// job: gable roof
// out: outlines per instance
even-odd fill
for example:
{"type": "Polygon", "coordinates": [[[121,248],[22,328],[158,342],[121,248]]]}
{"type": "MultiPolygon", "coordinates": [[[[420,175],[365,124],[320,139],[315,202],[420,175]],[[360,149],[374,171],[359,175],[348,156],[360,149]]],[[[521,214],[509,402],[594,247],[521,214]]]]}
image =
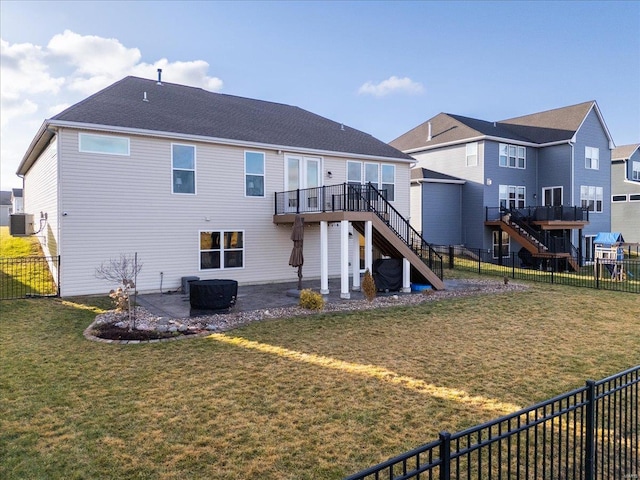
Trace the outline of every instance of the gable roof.
{"type": "MultiPolygon", "coordinates": [[[[91,128],[129,133],[152,134],[167,136],[186,136],[207,141],[225,141],[242,145],[255,145],[283,149],[300,149],[324,153],[337,153],[367,157],[413,161],[412,158],[368,134],[294,106],[211,92],[198,88],[128,76],[67,109],[45,122],[45,126],[73,126],[79,128],[91,128]]],[[[38,150],[36,137],[19,168],[19,173],[24,173],[33,150],[38,150]]],[[[46,127],[40,131],[45,135],[46,127]]]]}
{"type": "Polygon", "coordinates": [[[613,149],[612,154],[612,160],[624,160],[628,159],[640,148],[640,144],[636,143],[637,144],[632,144],[620,146],[613,149]]]}
{"type": "Polygon", "coordinates": [[[395,147],[406,152],[424,150],[431,148],[485,139],[511,141],[534,146],[540,146],[571,141],[592,109],[595,110],[610,142],[613,142],[595,101],[590,101],[579,104],[494,122],[445,113],[441,113],[390,142],[395,147]],[[429,140],[429,125],[431,125],[431,139],[429,140]]]}
{"type": "Polygon", "coordinates": [[[16,198],[21,198],[23,195],[23,189],[21,188],[13,188],[12,191],[12,196],[16,198]]]}

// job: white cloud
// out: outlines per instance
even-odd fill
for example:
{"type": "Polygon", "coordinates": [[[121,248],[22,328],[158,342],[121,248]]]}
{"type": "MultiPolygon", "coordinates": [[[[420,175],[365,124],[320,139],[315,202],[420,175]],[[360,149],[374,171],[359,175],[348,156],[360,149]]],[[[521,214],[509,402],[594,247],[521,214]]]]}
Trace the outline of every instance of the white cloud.
{"type": "Polygon", "coordinates": [[[28,99],[20,99],[2,98],[0,109],[2,113],[0,117],[0,126],[3,128],[16,118],[25,117],[32,115],[38,111],[38,105],[30,100],[28,99]]]}
{"type": "Polygon", "coordinates": [[[93,35],[81,35],[66,29],[63,33],[53,36],[45,47],[28,43],[12,43],[0,38],[0,119],[1,123],[0,140],[2,165],[1,172],[2,189],[19,186],[19,180],[13,175],[34,134],[45,119],[55,115],[73,104],[128,75],[156,79],[158,67],[163,69],[163,81],[203,88],[212,91],[222,90],[223,83],[221,79],[208,75],[210,64],[203,60],[173,61],[163,58],[150,63],[142,62],[142,55],[139,49],[125,46],[116,38],[105,38],[93,35]]]}
{"type": "Polygon", "coordinates": [[[392,75],[391,77],[376,84],[370,81],[365,83],[359,88],[358,93],[365,95],[372,95],[378,97],[382,97],[394,93],[405,93],[413,95],[424,93],[424,88],[421,83],[415,82],[408,77],[400,78],[392,75]]]}
{"type": "Polygon", "coordinates": [[[47,53],[43,51],[42,47],[27,43],[17,44],[12,44],[0,38],[0,75],[2,79],[0,83],[0,95],[3,100],[19,100],[24,93],[44,93],[57,94],[64,83],[64,78],[50,76],[46,62],[47,53]]]}

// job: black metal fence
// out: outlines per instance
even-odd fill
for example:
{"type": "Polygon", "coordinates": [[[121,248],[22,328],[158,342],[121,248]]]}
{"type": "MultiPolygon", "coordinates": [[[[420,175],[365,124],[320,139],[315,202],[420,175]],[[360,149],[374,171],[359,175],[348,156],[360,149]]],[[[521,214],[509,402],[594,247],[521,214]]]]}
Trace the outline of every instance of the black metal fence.
{"type": "Polygon", "coordinates": [[[49,296],[58,296],[60,257],[32,257],[10,258],[0,258],[0,300],[16,299],[32,297],[49,296]]]}
{"type": "Polygon", "coordinates": [[[585,480],[638,479],[640,474],[640,365],[599,381],[587,381],[585,386],[520,411],[454,434],[442,432],[439,439],[349,477],[344,480],[408,480],[412,479],[465,480],[517,479],[538,480],[585,480]]]}
{"type": "Polygon", "coordinates": [[[614,259],[608,260],[596,259],[591,262],[587,262],[576,271],[572,271],[567,264],[568,260],[564,258],[554,258],[538,259],[535,266],[526,267],[517,253],[513,252],[500,258],[494,258],[494,252],[480,249],[472,249],[456,246],[432,246],[441,255],[450,269],[466,270],[480,274],[491,275],[538,282],[600,289],[634,293],[640,293],[640,258],[632,256],[620,260],[614,259]]]}

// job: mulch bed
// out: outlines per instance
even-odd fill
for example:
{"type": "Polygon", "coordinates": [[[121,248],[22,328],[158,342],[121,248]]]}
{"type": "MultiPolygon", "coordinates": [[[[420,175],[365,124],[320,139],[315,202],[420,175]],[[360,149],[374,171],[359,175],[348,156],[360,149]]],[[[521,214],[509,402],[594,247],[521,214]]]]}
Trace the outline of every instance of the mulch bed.
{"type": "Polygon", "coordinates": [[[180,336],[193,334],[196,333],[192,331],[176,332],[161,332],[154,330],[130,330],[127,328],[119,327],[113,324],[104,324],[102,325],[96,326],[92,333],[95,337],[111,340],[147,341],[150,340],[173,338],[180,336]]]}

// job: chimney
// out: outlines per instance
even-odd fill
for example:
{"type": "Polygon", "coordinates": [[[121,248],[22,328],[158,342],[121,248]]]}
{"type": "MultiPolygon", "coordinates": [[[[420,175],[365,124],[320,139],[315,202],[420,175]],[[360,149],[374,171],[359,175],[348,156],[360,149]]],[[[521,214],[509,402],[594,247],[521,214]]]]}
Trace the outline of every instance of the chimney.
{"type": "Polygon", "coordinates": [[[161,77],[162,73],[162,69],[159,68],[157,69],[158,75],[157,85],[162,85],[161,77]]]}
{"type": "Polygon", "coordinates": [[[427,141],[431,141],[432,139],[432,126],[431,122],[428,122],[428,132],[427,141]]]}

